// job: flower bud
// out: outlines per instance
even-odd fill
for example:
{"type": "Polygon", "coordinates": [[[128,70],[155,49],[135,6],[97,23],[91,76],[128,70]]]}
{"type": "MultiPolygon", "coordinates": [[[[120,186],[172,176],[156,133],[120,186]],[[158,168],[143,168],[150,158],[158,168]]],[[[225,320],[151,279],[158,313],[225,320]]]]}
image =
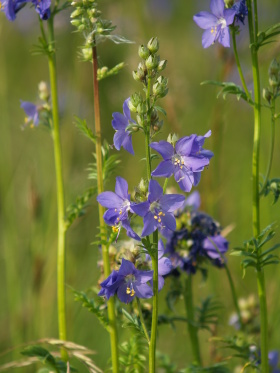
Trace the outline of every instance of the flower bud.
{"type": "Polygon", "coordinates": [[[156,122],[152,124],[152,129],[153,127],[154,132],[156,132],[160,131],[163,125],[163,120],[159,121],[156,121],[156,122]]]}
{"type": "Polygon", "coordinates": [[[134,106],[136,108],[138,104],[142,102],[142,98],[140,94],[136,93],[134,93],[130,98],[129,102],[131,102],[132,106],[134,106]]]}
{"type": "Polygon", "coordinates": [[[167,62],[167,60],[163,60],[159,62],[158,66],[158,70],[159,72],[164,70],[166,66],[167,62]]]}
{"type": "Polygon", "coordinates": [[[50,97],[50,93],[46,82],[42,81],[41,81],[38,86],[39,94],[39,98],[44,101],[48,101],[50,97]]]}
{"type": "Polygon", "coordinates": [[[82,13],[83,15],[84,10],[80,7],[76,7],[78,8],[76,9],[71,13],[70,18],[74,18],[79,17],[82,13]]]}
{"type": "Polygon", "coordinates": [[[263,98],[269,103],[270,103],[273,96],[273,95],[268,88],[264,88],[263,91],[263,98]]]}
{"type": "Polygon", "coordinates": [[[79,28],[79,27],[81,24],[81,23],[80,19],[73,19],[70,21],[72,25],[79,28]]]}
{"type": "Polygon", "coordinates": [[[145,121],[143,117],[141,115],[137,115],[136,118],[138,124],[142,127],[145,125],[145,121]]]}
{"type": "Polygon", "coordinates": [[[153,93],[154,95],[159,97],[163,97],[168,93],[168,89],[167,86],[168,80],[162,76],[158,78],[156,82],[153,86],[153,93]]]}
{"type": "Polygon", "coordinates": [[[82,56],[85,61],[90,61],[92,58],[92,48],[84,47],[86,48],[82,48],[82,56]]]}
{"type": "Polygon", "coordinates": [[[138,51],[138,53],[139,57],[146,60],[149,57],[150,53],[147,47],[143,45],[140,45],[138,51]]]}
{"type": "Polygon", "coordinates": [[[137,112],[137,106],[134,106],[133,101],[132,103],[131,98],[128,102],[128,106],[130,111],[133,112],[137,112]]]}
{"type": "Polygon", "coordinates": [[[154,37],[152,38],[151,38],[147,45],[148,48],[151,53],[154,54],[158,51],[159,47],[159,42],[157,38],[158,37],[154,37]]]}
{"type": "Polygon", "coordinates": [[[145,114],[147,111],[147,107],[145,103],[146,102],[142,102],[138,104],[137,109],[137,113],[140,114],[145,114]]]}
{"type": "Polygon", "coordinates": [[[141,78],[138,72],[137,71],[133,71],[132,73],[134,80],[139,81],[141,81],[141,78]]]}
{"type": "Polygon", "coordinates": [[[145,62],[147,69],[151,70],[157,68],[158,64],[158,58],[156,56],[150,55],[148,59],[145,62]]]}
{"type": "Polygon", "coordinates": [[[273,59],[269,67],[268,73],[269,75],[269,82],[270,86],[274,87],[278,86],[280,82],[279,78],[280,68],[279,64],[276,59],[273,59]]]}
{"type": "Polygon", "coordinates": [[[175,134],[169,134],[167,139],[167,143],[168,142],[174,146],[178,140],[179,139],[177,135],[175,134]]]}
{"type": "Polygon", "coordinates": [[[148,186],[149,184],[147,180],[142,178],[140,181],[140,182],[138,186],[139,191],[142,193],[146,194],[148,191],[148,186]]]}

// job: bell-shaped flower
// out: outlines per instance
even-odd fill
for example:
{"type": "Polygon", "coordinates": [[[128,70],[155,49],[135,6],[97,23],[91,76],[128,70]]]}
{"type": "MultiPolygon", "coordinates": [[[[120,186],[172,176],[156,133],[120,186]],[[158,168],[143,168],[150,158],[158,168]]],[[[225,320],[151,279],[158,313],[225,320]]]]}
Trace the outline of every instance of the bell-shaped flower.
{"type": "Polygon", "coordinates": [[[126,303],[130,303],[135,297],[147,299],[153,297],[153,292],[151,287],[146,283],[152,280],[153,275],[153,271],[145,271],[137,270],[132,262],[122,259],[122,263],[120,267],[119,271],[113,271],[107,279],[100,284],[102,288],[99,293],[99,295],[104,296],[108,299],[116,293],[118,297],[122,302],[126,303]]]}
{"type": "Polygon", "coordinates": [[[184,196],[177,194],[167,194],[163,195],[163,189],[156,180],[150,180],[149,187],[148,200],[144,202],[137,204],[133,204],[131,207],[132,211],[143,218],[144,226],[142,233],[142,236],[147,236],[154,232],[156,229],[165,230],[166,228],[173,231],[176,229],[176,221],[173,212],[182,206],[185,200],[184,196]]]}
{"type": "Polygon", "coordinates": [[[158,166],[152,173],[152,176],[157,177],[165,177],[167,178],[173,175],[182,190],[186,192],[190,191],[193,185],[196,186],[200,180],[201,173],[209,163],[210,159],[213,155],[212,151],[204,150],[202,147],[206,138],[211,135],[211,131],[208,131],[204,136],[190,135],[182,138],[176,142],[175,147],[170,143],[166,141],[162,141],[151,143],[150,146],[155,150],[160,153],[164,160],[158,166]]]}
{"type": "Polygon", "coordinates": [[[33,125],[38,126],[39,122],[39,115],[40,107],[30,102],[22,101],[21,99],[21,107],[25,112],[26,115],[25,124],[29,124],[33,125]]]}
{"type": "Polygon", "coordinates": [[[105,223],[116,228],[114,229],[118,231],[121,226],[125,228],[128,236],[133,238],[137,240],[140,240],[139,236],[134,232],[130,226],[129,215],[127,214],[131,211],[130,195],[128,192],[128,185],[125,179],[118,177],[116,179],[115,192],[108,191],[102,193],[97,196],[97,200],[100,204],[108,209],[103,216],[105,223]]]}
{"type": "Polygon", "coordinates": [[[116,132],[113,139],[114,145],[117,150],[120,150],[121,146],[127,151],[133,155],[134,155],[134,151],[132,145],[132,138],[131,134],[128,129],[128,126],[132,123],[136,123],[131,117],[130,111],[128,105],[130,98],[129,98],[124,101],[123,108],[123,114],[122,114],[118,112],[113,113],[112,127],[116,130],[116,132]]]}
{"type": "Polygon", "coordinates": [[[194,16],[193,19],[197,25],[201,28],[205,30],[202,36],[202,47],[207,48],[213,44],[217,41],[225,47],[230,47],[230,36],[229,27],[234,21],[236,10],[232,8],[230,9],[225,9],[225,5],[224,0],[211,0],[210,4],[210,8],[211,12],[202,11],[194,16]]]}

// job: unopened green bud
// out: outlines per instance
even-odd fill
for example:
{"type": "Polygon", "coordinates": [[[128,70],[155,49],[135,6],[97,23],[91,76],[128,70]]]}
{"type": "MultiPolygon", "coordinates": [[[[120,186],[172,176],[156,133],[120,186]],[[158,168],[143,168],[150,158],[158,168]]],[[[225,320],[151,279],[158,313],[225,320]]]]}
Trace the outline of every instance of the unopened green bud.
{"type": "Polygon", "coordinates": [[[158,58],[156,56],[150,55],[146,61],[145,62],[147,69],[152,70],[152,69],[156,69],[157,68],[159,61],[158,63],[158,58]]]}
{"type": "Polygon", "coordinates": [[[164,70],[167,64],[167,60],[163,60],[159,62],[158,66],[158,70],[159,72],[164,70]]]}
{"type": "Polygon", "coordinates": [[[130,109],[131,112],[135,112],[136,114],[137,110],[137,106],[134,106],[134,105],[130,99],[128,102],[129,111],[130,109]]]}
{"type": "Polygon", "coordinates": [[[138,104],[137,109],[137,113],[140,114],[145,114],[147,111],[147,107],[145,103],[146,102],[142,102],[138,104]]]}
{"type": "Polygon", "coordinates": [[[269,75],[272,74],[276,74],[274,75],[278,74],[279,70],[279,64],[276,59],[273,59],[270,64],[269,69],[269,75]]]}
{"type": "Polygon", "coordinates": [[[139,45],[138,53],[139,57],[146,60],[149,56],[150,54],[149,50],[146,46],[142,45],[140,47],[139,45]]]}
{"type": "Polygon", "coordinates": [[[151,115],[151,122],[153,122],[158,120],[158,114],[156,109],[153,109],[151,115]]]}
{"type": "Polygon", "coordinates": [[[85,47],[87,48],[83,48],[82,51],[82,55],[84,60],[87,61],[92,60],[92,48],[85,47]]]}
{"type": "Polygon", "coordinates": [[[140,181],[139,185],[138,186],[138,190],[139,188],[140,192],[146,194],[148,191],[148,185],[149,185],[147,180],[142,178],[140,181]]]}
{"type": "Polygon", "coordinates": [[[39,94],[39,98],[44,101],[48,101],[50,97],[50,93],[46,82],[42,81],[41,81],[38,86],[39,94]]]}
{"type": "Polygon", "coordinates": [[[270,86],[274,87],[279,85],[280,82],[279,77],[280,70],[280,66],[276,59],[273,59],[269,67],[268,73],[269,75],[269,82],[270,86]]]}
{"type": "Polygon", "coordinates": [[[231,8],[233,6],[234,2],[233,0],[225,0],[226,9],[227,8],[231,8]]]}
{"type": "Polygon", "coordinates": [[[163,125],[163,121],[156,121],[156,122],[152,124],[152,127],[154,131],[155,132],[161,131],[159,130],[161,129],[163,125]]]}
{"type": "Polygon", "coordinates": [[[168,93],[168,89],[167,86],[168,80],[162,76],[158,78],[156,82],[153,86],[153,93],[154,95],[159,97],[163,97],[168,93]]]}
{"type": "Polygon", "coordinates": [[[73,19],[70,21],[72,25],[78,28],[80,28],[78,27],[82,24],[81,23],[80,19],[73,19]]]}
{"type": "Polygon", "coordinates": [[[79,17],[82,13],[83,15],[84,10],[80,7],[76,7],[78,8],[71,13],[70,18],[74,18],[79,17]]]}
{"type": "Polygon", "coordinates": [[[142,98],[140,94],[139,93],[135,93],[131,95],[129,102],[131,102],[131,103],[135,108],[139,105],[138,104],[142,102],[142,98]]]}
{"type": "Polygon", "coordinates": [[[143,117],[144,116],[138,115],[137,114],[136,119],[138,124],[142,127],[145,125],[145,121],[143,117]]]}
{"type": "MultiPolygon", "coordinates": [[[[142,73],[138,71],[133,71],[132,73],[134,80],[142,82],[141,81],[143,80],[142,73]]],[[[144,77],[144,74],[143,75],[144,77]]]]}
{"type": "Polygon", "coordinates": [[[174,146],[178,140],[179,139],[177,135],[175,134],[169,134],[167,139],[167,143],[168,142],[174,146]]]}
{"type": "Polygon", "coordinates": [[[154,37],[152,38],[151,38],[147,45],[148,48],[151,53],[154,54],[158,51],[159,47],[159,42],[157,38],[158,37],[154,37]]]}
{"type": "Polygon", "coordinates": [[[269,89],[265,88],[263,90],[263,98],[269,103],[270,103],[273,96],[273,95],[270,91],[269,89]]]}

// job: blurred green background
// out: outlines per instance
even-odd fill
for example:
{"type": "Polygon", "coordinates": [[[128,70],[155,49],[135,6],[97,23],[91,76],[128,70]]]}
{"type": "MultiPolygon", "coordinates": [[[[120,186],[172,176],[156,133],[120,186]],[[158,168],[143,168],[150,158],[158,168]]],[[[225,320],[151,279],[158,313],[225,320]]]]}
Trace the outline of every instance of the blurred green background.
{"type": "MultiPolygon", "coordinates": [[[[202,209],[226,226],[235,226],[228,237],[231,247],[237,247],[252,236],[251,219],[251,159],[253,128],[253,113],[250,107],[232,97],[216,99],[217,89],[209,86],[200,86],[200,82],[208,79],[227,80],[240,84],[231,49],[224,49],[216,45],[206,50],[201,47],[201,31],[192,20],[193,13],[209,9],[209,1],[154,0],[150,1],[114,1],[104,0],[101,5],[104,17],[112,20],[117,27],[116,33],[136,42],[130,45],[117,45],[107,42],[99,46],[100,64],[111,67],[123,60],[127,65],[119,75],[100,82],[103,135],[111,144],[114,132],[111,126],[112,112],[122,111],[122,102],[141,86],[133,80],[131,73],[138,65],[138,45],[145,43],[153,36],[159,37],[161,58],[169,60],[164,74],[169,80],[169,95],[160,102],[168,114],[164,124],[162,139],[171,131],[183,136],[194,133],[203,134],[212,129],[212,136],[204,146],[215,153],[208,170],[204,171],[199,188],[202,200],[202,209]]],[[[48,65],[44,56],[31,56],[30,51],[40,35],[35,11],[26,8],[19,13],[15,23],[7,21],[4,14],[0,14],[0,121],[1,125],[0,146],[0,246],[0,352],[14,346],[45,337],[57,338],[56,303],[56,195],[52,140],[44,128],[22,130],[24,115],[19,99],[36,102],[37,98],[37,86],[40,81],[48,81],[48,65]]],[[[73,123],[75,115],[86,118],[89,126],[93,127],[93,104],[91,64],[80,62],[77,55],[82,40],[70,24],[69,10],[56,18],[57,60],[64,175],[67,205],[73,202],[76,196],[90,186],[87,169],[92,159],[93,146],[78,131],[73,123]]],[[[85,216],[74,223],[67,235],[66,284],[78,290],[84,290],[96,284],[99,277],[97,262],[101,257],[97,246],[92,244],[97,233],[97,206],[93,197],[85,216]]],[[[73,300],[73,295],[69,289],[67,296],[68,339],[97,351],[94,361],[104,368],[109,357],[109,338],[96,319],[73,300]]],[[[196,275],[194,292],[197,301],[210,294],[214,295],[224,304],[218,329],[219,336],[234,331],[227,324],[233,307],[225,272],[211,267],[208,281],[203,285],[200,274],[196,275]]],[[[181,324],[174,330],[167,326],[159,328],[158,349],[169,354],[172,360],[182,367],[191,362],[190,347],[186,326],[181,324]]],[[[272,265],[266,273],[270,333],[269,337],[270,349],[280,348],[280,300],[278,295],[279,269],[272,265]]],[[[126,178],[131,188],[139,182],[139,176],[144,175],[143,150],[143,136],[138,133],[132,138],[136,156],[130,158],[123,150],[119,153],[122,160],[116,174],[126,178]]],[[[257,292],[254,272],[249,270],[243,280],[239,259],[229,256],[228,260],[239,295],[243,297],[257,292]]],[[[260,2],[260,29],[277,22],[280,6],[278,0],[260,2]]],[[[244,72],[248,85],[252,89],[247,26],[238,38],[238,47],[244,72]]],[[[272,57],[279,57],[280,44],[277,42],[261,50],[260,57],[262,88],[268,85],[267,71],[272,57]]],[[[269,196],[261,201],[261,224],[263,228],[272,222],[279,222],[279,203],[272,206],[273,198],[269,196]]],[[[270,131],[269,112],[264,110],[261,149],[261,173],[266,170],[270,131]]],[[[280,130],[277,122],[275,152],[271,176],[279,176],[280,148],[280,130]]],[[[205,363],[209,361],[211,347],[208,341],[209,333],[203,331],[200,335],[205,363]]],[[[166,310],[164,289],[160,294],[161,314],[166,310]]],[[[125,340],[130,330],[120,328],[121,341],[125,340]]],[[[183,314],[183,303],[177,306],[177,314],[183,314]]],[[[10,360],[10,355],[1,357],[0,364],[10,360]]],[[[108,189],[115,187],[113,177],[108,189]]],[[[275,241],[280,238],[278,232],[275,241]]]]}

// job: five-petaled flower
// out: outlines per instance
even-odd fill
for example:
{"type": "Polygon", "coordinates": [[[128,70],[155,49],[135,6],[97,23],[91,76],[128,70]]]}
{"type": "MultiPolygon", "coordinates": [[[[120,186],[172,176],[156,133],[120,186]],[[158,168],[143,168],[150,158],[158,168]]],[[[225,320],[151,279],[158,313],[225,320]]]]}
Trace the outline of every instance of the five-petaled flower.
{"type": "Polygon", "coordinates": [[[158,227],[161,231],[170,230],[174,231],[176,228],[176,221],[174,217],[173,212],[182,206],[186,197],[178,194],[167,194],[163,195],[163,189],[156,180],[150,180],[149,185],[148,196],[148,200],[144,202],[137,204],[133,204],[131,207],[132,211],[143,218],[144,223],[144,227],[142,232],[142,236],[147,236],[154,232],[158,227]]]}
{"type": "Polygon", "coordinates": [[[211,0],[210,4],[210,8],[212,13],[203,11],[195,15],[193,19],[199,27],[205,30],[202,37],[202,47],[207,48],[213,44],[217,41],[225,47],[230,47],[230,38],[229,27],[234,21],[236,10],[232,8],[230,9],[225,9],[225,5],[224,0],[211,0]]]}
{"type": "Polygon", "coordinates": [[[116,132],[113,139],[114,145],[117,150],[120,150],[121,146],[126,150],[133,155],[134,155],[134,151],[132,145],[132,138],[131,134],[127,128],[130,124],[131,123],[136,123],[131,117],[130,111],[128,105],[130,98],[129,98],[124,101],[123,107],[123,111],[124,115],[118,112],[113,113],[112,127],[117,131],[116,132]]]}
{"type": "Polygon", "coordinates": [[[122,258],[122,262],[119,271],[113,271],[107,279],[100,284],[102,288],[98,295],[104,296],[108,299],[116,293],[118,297],[122,302],[126,303],[130,303],[136,296],[139,298],[151,298],[153,294],[152,288],[146,283],[151,281],[153,276],[153,271],[145,271],[137,270],[132,262],[131,262],[122,258]]]}
{"type": "Polygon", "coordinates": [[[26,125],[30,124],[31,126],[36,125],[34,126],[38,126],[39,122],[39,115],[40,107],[30,102],[26,102],[21,100],[21,109],[22,107],[25,112],[25,113],[27,116],[25,119],[25,123],[26,125]]]}
{"type": "Polygon", "coordinates": [[[31,2],[34,6],[36,11],[39,15],[42,20],[46,20],[50,17],[51,13],[50,6],[51,8],[51,0],[4,0],[2,3],[0,0],[0,11],[4,11],[7,19],[10,21],[15,21],[17,12],[21,10],[25,5],[27,3],[31,2]]]}
{"type": "Polygon", "coordinates": [[[130,196],[128,193],[128,185],[125,179],[118,177],[116,178],[115,193],[109,191],[101,193],[97,196],[97,200],[100,204],[108,209],[105,213],[103,217],[106,224],[113,226],[115,231],[119,231],[121,227],[125,228],[128,236],[133,238],[137,240],[140,240],[139,236],[134,232],[130,226],[129,217],[128,213],[131,209],[130,196]]]}
{"type": "Polygon", "coordinates": [[[184,137],[177,141],[174,148],[168,141],[162,141],[151,143],[150,146],[155,150],[160,153],[164,160],[158,166],[152,173],[152,176],[157,177],[169,177],[173,174],[182,191],[189,192],[194,184],[195,187],[200,181],[201,172],[209,163],[210,158],[213,156],[213,152],[202,149],[206,137],[211,136],[211,131],[209,131],[203,136],[192,135],[184,137]]]}

